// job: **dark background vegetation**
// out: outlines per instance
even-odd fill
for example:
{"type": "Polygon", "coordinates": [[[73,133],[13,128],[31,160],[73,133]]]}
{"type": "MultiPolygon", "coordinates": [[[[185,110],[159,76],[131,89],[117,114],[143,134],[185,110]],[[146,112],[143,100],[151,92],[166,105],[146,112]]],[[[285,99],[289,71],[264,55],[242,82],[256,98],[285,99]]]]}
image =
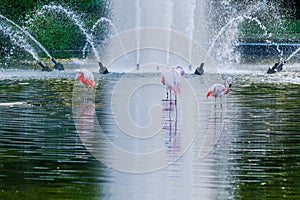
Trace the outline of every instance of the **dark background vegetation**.
{"type": "MultiPolygon", "coordinates": [[[[110,0],[12,0],[0,0],[0,14],[10,19],[19,25],[26,28],[51,54],[55,54],[56,57],[66,57],[73,56],[75,51],[79,55],[86,42],[86,39],[80,30],[76,27],[74,23],[63,14],[59,12],[48,12],[46,16],[38,17],[34,16],[35,12],[43,6],[51,3],[58,4],[70,9],[80,16],[87,28],[89,30],[96,21],[101,17],[105,17],[109,18],[110,6],[110,0]],[[26,24],[26,21],[33,18],[36,20],[31,24],[26,24]],[[62,54],[58,52],[71,52],[69,53],[62,54]]],[[[277,0],[281,2],[279,9],[287,10],[292,10],[289,16],[285,16],[287,19],[286,28],[281,36],[285,38],[299,38],[300,32],[300,0],[284,0],[286,1],[277,0]]],[[[2,33],[0,33],[0,54],[5,55],[11,53],[13,48],[17,49],[16,47],[12,47],[11,43],[7,37],[2,33]]],[[[108,34],[107,30],[108,24],[103,23],[95,32],[96,40],[100,41],[104,39],[108,34]]],[[[38,52],[40,57],[44,56],[42,52],[38,52]]],[[[235,0],[238,4],[241,1],[235,0]]]]}
{"type": "MultiPolygon", "coordinates": [[[[86,38],[80,30],[76,26],[72,20],[68,19],[64,13],[54,10],[45,14],[47,15],[36,17],[35,12],[40,9],[41,9],[43,5],[52,5],[50,4],[60,5],[76,13],[86,26],[88,31],[96,21],[102,17],[106,17],[109,18],[109,0],[12,0],[0,0],[0,13],[22,27],[26,27],[26,29],[33,37],[38,38],[38,41],[55,57],[68,57],[75,53],[79,56],[86,42],[86,38]],[[26,24],[27,19],[34,19],[33,23],[26,24]]],[[[14,50],[14,54],[20,54],[21,56],[24,50],[13,47],[8,37],[1,33],[0,34],[0,43],[1,47],[0,50],[2,55],[9,54],[14,50]]],[[[103,22],[95,31],[96,40],[102,41],[106,37],[109,24],[103,22]]],[[[42,51],[37,53],[41,57],[45,56],[42,51]]]]}

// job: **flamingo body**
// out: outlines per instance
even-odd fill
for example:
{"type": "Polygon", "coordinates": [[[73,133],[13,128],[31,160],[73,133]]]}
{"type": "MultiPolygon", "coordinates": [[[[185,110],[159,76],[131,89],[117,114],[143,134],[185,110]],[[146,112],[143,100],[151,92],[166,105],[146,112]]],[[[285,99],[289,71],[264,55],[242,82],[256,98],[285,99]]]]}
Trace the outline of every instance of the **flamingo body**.
{"type": "Polygon", "coordinates": [[[88,86],[93,89],[94,87],[94,78],[93,74],[89,71],[85,69],[80,69],[79,71],[78,69],[78,74],[76,75],[76,79],[79,80],[80,84],[86,86],[88,86]]]}
{"type": "Polygon", "coordinates": [[[215,85],[211,86],[210,90],[207,92],[206,97],[207,99],[210,96],[212,96],[216,98],[218,97],[222,97],[223,96],[229,92],[229,86],[227,89],[224,85],[220,84],[213,84],[215,85]]]}
{"type": "Polygon", "coordinates": [[[179,65],[176,69],[172,69],[163,73],[162,78],[162,84],[166,86],[167,90],[168,90],[172,91],[175,95],[180,94],[181,94],[182,90],[182,76],[184,75],[184,71],[179,65]]]}
{"type": "MultiPolygon", "coordinates": [[[[233,81],[231,77],[229,77],[226,79],[226,83],[225,86],[221,84],[216,84],[212,85],[208,92],[207,91],[206,98],[209,98],[207,97],[212,96],[216,99],[217,97],[221,98],[225,95],[229,93],[230,89],[231,86],[233,81]]],[[[222,108],[222,103],[221,106],[222,108]]],[[[216,107],[216,104],[215,105],[216,107]]]]}

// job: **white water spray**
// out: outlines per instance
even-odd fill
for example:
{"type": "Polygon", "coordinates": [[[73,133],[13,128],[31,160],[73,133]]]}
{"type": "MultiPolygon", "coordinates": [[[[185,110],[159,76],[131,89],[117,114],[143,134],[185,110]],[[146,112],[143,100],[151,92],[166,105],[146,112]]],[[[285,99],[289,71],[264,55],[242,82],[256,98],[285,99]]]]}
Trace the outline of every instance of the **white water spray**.
{"type": "Polygon", "coordinates": [[[196,4],[196,0],[189,0],[188,3],[188,11],[189,9],[188,16],[188,26],[186,27],[186,31],[187,35],[190,39],[190,41],[188,45],[188,49],[189,53],[188,52],[189,58],[190,61],[192,57],[192,49],[193,35],[195,27],[195,14],[196,4]]]}
{"type": "Polygon", "coordinates": [[[140,0],[136,0],[135,8],[136,10],[136,29],[138,29],[137,32],[137,48],[136,46],[137,50],[137,54],[136,63],[139,64],[140,62],[140,36],[141,38],[140,34],[140,30],[139,30],[141,27],[141,19],[142,15],[141,10],[140,0]]]}
{"type": "MultiPolygon", "coordinates": [[[[94,23],[90,32],[92,33],[90,34],[94,34],[95,30],[97,27],[99,25],[104,22],[110,23],[109,24],[113,29],[114,34],[117,34],[118,32],[117,28],[114,25],[111,20],[104,17],[102,17],[99,19],[94,23]]],[[[89,42],[86,42],[84,47],[83,48],[82,52],[83,54],[83,58],[85,57],[85,53],[88,46],[89,42]]]]}
{"type": "Polygon", "coordinates": [[[19,47],[24,49],[32,55],[35,60],[39,61],[39,58],[34,48],[29,44],[28,44],[26,40],[23,36],[23,35],[16,31],[12,29],[12,27],[5,24],[0,23],[0,27],[3,33],[9,37],[11,42],[15,45],[19,46],[19,47]]]}
{"type": "Polygon", "coordinates": [[[291,54],[285,61],[288,61],[289,60],[294,56],[300,51],[300,48],[299,48],[291,54]]]}
{"type": "Polygon", "coordinates": [[[45,5],[37,12],[37,16],[42,15],[42,16],[46,14],[46,12],[51,11],[59,11],[63,13],[68,17],[75,23],[85,36],[87,41],[91,46],[93,53],[94,51],[94,55],[96,58],[97,62],[100,62],[100,57],[98,52],[94,44],[94,39],[93,35],[88,32],[84,24],[77,14],[74,12],[60,5],[56,5],[52,4],[50,5],[45,5]]]}
{"type": "MultiPolygon", "coordinates": [[[[39,46],[47,55],[49,57],[52,59],[52,56],[50,54],[33,36],[23,28],[21,27],[17,24],[11,20],[0,14],[0,18],[4,19],[5,20],[10,23],[17,28],[23,33],[27,36],[39,46]]],[[[38,59],[37,54],[32,49],[34,48],[30,47],[28,51],[31,51],[29,52],[34,53],[33,55],[37,61],[38,59]]],[[[24,45],[27,46],[29,45],[24,45]]]]}
{"type": "MultiPolygon", "coordinates": [[[[165,12],[164,22],[164,26],[167,29],[171,30],[172,28],[173,11],[173,7],[174,5],[173,0],[167,0],[163,2],[166,9],[162,11],[165,12]]],[[[170,46],[171,38],[170,33],[169,31],[166,37],[166,45],[167,49],[166,56],[166,63],[167,67],[169,65],[170,53],[170,46]]]]}

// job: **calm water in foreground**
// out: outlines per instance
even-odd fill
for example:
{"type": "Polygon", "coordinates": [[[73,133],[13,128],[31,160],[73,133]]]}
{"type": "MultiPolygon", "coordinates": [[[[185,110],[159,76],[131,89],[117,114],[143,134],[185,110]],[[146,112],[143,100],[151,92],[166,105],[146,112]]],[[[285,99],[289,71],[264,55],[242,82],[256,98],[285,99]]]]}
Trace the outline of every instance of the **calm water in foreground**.
{"type": "Polygon", "coordinates": [[[297,67],[291,71],[268,76],[259,70],[245,71],[233,70],[224,74],[206,74],[202,76],[186,75],[184,79],[183,92],[175,103],[174,97],[170,100],[166,99],[166,93],[160,82],[160,73],[148,74],[120,74],[96,75],[97,85],[95,92],[87,91],[74,80],[75,74],[74,70],[68,70],[51,74],[37,71],[4,71],[0,77],[0,199],[173,199],[300,199],[300,73],[297,67]],[[223,83],[228,75],[234,78],[233,88],[223,101],[221,109],[219,100],[215,108],[214,99],[206,99],[205,94],[211,83],[223,83]]]}

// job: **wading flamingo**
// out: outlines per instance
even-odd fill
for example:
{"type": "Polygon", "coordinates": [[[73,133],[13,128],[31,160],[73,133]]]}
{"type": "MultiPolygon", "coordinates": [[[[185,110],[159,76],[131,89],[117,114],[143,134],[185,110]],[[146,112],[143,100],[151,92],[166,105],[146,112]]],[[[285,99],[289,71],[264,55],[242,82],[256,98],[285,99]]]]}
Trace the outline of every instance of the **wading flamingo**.
{"type": "Polygon", "coordinates": [[[89,86],[92,90],[94,87],[94,77],[92,73],[86,69],[82,68],[84,69],[75,70],[78,72],[75,79],[78,80],[79,80],[80,84],[84,86],[89,86]]]}
{"type": "Polygon", "coordinates": [[[216,84],[212,85],[208,92],[207,91],[206,97],[207,99],[210,95],[211,96],[215,97],[215,108],[216,106],[216,101],[217,97],[220,97],[220,104],[222,109],[222,104],[221,99],[222,101],[222,96],[223,96],[229,93],[230,88],[233,82],[232,78],[230,77],[229,76],[226,80],[225,86],[221,84],[216,84]]]}
{"type": "Polygon", "coordinates": [[[167,100],[168,98],[168,94],[170,91],[170,102],[171,100],[171,93],[173,90],[173,92],[175,96],[175,103],[177,99],[177,94],[181,94],[182,90],[182,77],[184,74],[185,73],[182,67],[181,66],[177,66],[177,67],[167,71],[162,74],[162,78],[161,80],[163,85],[165,85],[167,90],[167,100]]]}
{"type": "Polygon", "coordinates": [[[79,81],[80,85],[86,86],[85,87],[84,97],[84,101],[86,101],[86,97],[88,92],[88,87],[91,87],[89,88],[94,89],[94,77],[92,73],[86,69],[83,68],[83,69],[76,70],[77,72],[76,78],[75,79],[79,81]]]}

